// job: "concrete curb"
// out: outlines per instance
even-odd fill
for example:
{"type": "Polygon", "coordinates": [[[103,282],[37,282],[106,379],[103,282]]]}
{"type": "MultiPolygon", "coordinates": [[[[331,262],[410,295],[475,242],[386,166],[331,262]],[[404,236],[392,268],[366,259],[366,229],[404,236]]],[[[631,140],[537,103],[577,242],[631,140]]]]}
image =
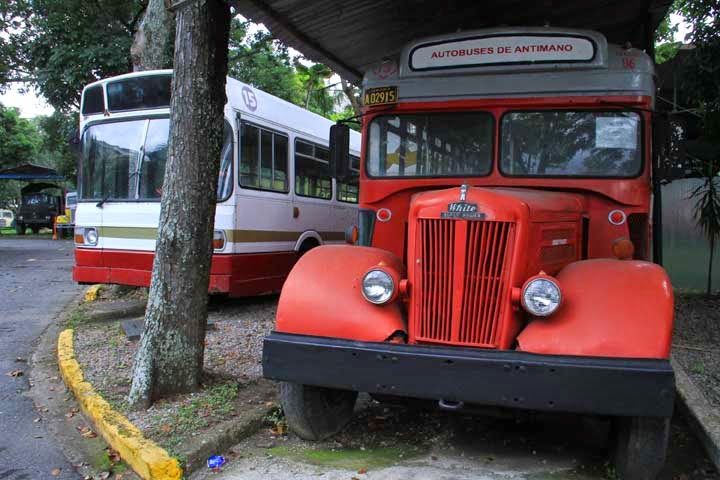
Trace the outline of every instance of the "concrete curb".
{"type": "Polygon", "coordinates": [[[720,472],[720,416],[707,400],[702,393],[692,382],[690,378],[678,361],[671,357],[671,362],[675,375],[676,388],[681,407],[689,420],[690,427],[701,441],[710,459],[720,472]]]}
{"type": "Polygon", "coordinates": [[[58,362],[61,374],[67,386],[74,394],[84,413],[94,424],[95,428],[132,468],[144,480],[180,480],[183,476],[183,472],[177,460],[169,455],[166,451],[144,436],[126,417],[115,411],[94,389],[91,384],[85,381],[79,364],[75,358],[73,346],[73,329],[67,329],[60,333],[58,340],[58,362]]]}
{"type": "Polygon", "coordinates": [[[91,304],[92,308],[83,312],[87,322],[100,322],[135,317],[144,316],[146,307],[146,301],[138,300],[128,300],[126,301],[119,301],[109,302],[105,305],[91,304]]]}

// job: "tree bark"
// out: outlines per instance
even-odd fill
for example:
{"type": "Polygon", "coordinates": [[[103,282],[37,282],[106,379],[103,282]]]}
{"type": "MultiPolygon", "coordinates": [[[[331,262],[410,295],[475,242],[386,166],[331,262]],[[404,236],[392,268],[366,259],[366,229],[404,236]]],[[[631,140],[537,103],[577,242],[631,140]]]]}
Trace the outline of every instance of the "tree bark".
{"type": "Polygon", "coordinates": [[[172,68],[173,52],[173,40],[175,29],[175,16],[170,7],[169,0],[149,0],[142,21],[135,34],[130,52],[134,71],[140,71],[167,68],[172,68]]]}
{"type": "Polygon", "coordinates": [[[155,256],[144,329],[136,356],[129,402],[134,407],[147,407],[160,396],[196,390],[201,381],[204,355],[204,340],[207,317],[207,302],[216,198],[216,190],[222,142],[230,12],[228,4],[220,0],[181,0],[176,14],[175,67],[172,91],[169,143],[155,256]]]}
{"type": "Polygon", "coordinates": [[[355,87],[349,82],[341,78],[341,83],[342,89],[349,101],[355,113],[355,115],[360,116],[362,112],[361,100],[355,91],[355,87]]]}

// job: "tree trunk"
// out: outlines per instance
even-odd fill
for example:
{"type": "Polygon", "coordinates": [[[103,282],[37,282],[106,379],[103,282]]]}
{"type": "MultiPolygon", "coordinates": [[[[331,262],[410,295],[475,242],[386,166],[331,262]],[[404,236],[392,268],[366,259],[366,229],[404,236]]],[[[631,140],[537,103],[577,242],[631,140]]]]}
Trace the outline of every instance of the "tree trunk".
{"type": "Polygon", "coordinates": [[[173,40],[175,29],[175,16],[169,5],[169,0],[149,0],[142,21],[135,34],[130,52],[134,71],[140,71],[167,68],[172,68],[173,52],[173,40]]]}
{"type": "Polygon", "coordinates": [[[204,358],[204,343],[217,183],[222,142],[230,12],[228,4],[220,0],[180,0],[176,13],[175,68],[172,91],[169,144],[152,278],[145,318],[145,327],[136,356],[129,402],[135,407],[146,407],[161,396],[195,390],[200,385],[204,358]]]}
{"type": "Polygon", "coordinates": [[[342,89],[349,101],[355,113],[355,115],[360,116],[362,111],[361,99],[356,95],[354,87],[351,83],[341,78],[341,83],[342,89]]]}

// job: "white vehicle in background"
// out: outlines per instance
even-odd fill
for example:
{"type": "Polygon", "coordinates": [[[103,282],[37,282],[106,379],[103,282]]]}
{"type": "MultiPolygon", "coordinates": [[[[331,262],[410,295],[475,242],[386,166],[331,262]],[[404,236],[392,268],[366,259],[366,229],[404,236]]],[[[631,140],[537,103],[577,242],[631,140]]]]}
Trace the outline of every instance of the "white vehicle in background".
{"type": "MultiPolygon", "coordinates": [[[[355,222],[357,214],[360,134],[353,132],[351,139],[351,168],[355,175],[348,183],[338,183],[331,177],[328,159],[328,132],[334,122],[229,77],[226,90],[228,100],[224,112],[224,141],[218,182],[210,292],[244,296],[280,290],[287,274],[301,254],[317,245],[343,241],[345,229],[355,222]]],[[[107,283],[146,286],[150,283],[168,143],[171,69],[127,74],[91,83],[82,92],[80,130],[82,159],[79,173],[78,202],[75,218],[75,260],[72,279],[81,283],[107,283]]]]}

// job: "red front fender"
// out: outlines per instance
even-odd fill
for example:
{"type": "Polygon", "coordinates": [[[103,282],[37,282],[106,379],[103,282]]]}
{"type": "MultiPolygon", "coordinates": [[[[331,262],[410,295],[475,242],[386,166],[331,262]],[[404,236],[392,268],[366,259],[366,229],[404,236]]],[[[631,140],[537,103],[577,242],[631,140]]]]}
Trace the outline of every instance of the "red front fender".
{"type": "Polygon", "coordinates": [[[327,245],[312,249],[298,261],[288,276],[281,293],[276,318],[276,330],[280,332],[366,341],[384,341],[398,330],[407,331],[399,299],[381,306],[372,304],[362,297],[360,286],[364,274],[373,266],[380,266],[396,273],[396,278],[404,278],[403,264],[399,258],[387,251],[375,248],[344,245],[327,245]]]}
{"type": "Polygon", "coordinates": [[[664,359],[669,357],[674,313],[674,303],[671,283],[664,269],[657,265],[648,262],[610,259],[596,259],[572,263],[563,269],[557,276],[564,300],[557,313],[547,318],[533,320],[518,336],[518,349],[527,352],[545,354],[664,359]]]}

